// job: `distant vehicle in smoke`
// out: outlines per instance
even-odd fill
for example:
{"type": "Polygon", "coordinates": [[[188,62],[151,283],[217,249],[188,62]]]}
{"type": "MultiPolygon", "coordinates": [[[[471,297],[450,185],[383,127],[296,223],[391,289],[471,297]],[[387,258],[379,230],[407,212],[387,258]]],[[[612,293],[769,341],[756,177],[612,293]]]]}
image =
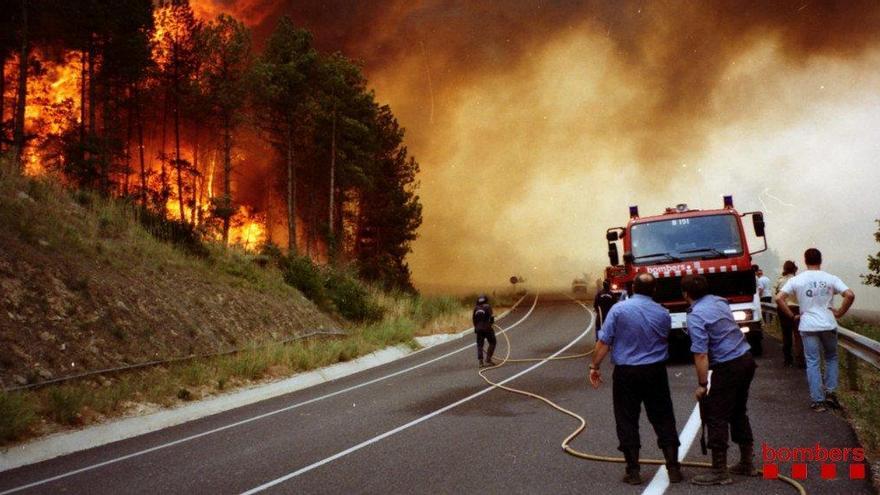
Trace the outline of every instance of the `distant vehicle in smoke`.
{"type": "Polygon", "coordinates": [[[586,275],[582,278],[574,278],[571,284],[571,290],[574,295],[581,295],[586,296],[588,293],[588,289],[589,285],[588,282],[588,278],[586,275]]]}
{"type": "Polygon", "coordinates": [[[672,330],[669,340],[672,354],[683,355],[689,353],[690,341],[686,326],[686,312],[688,305],[681,292],[681,280],[684,275],[701,274],[708,278],[711,293],[727,299],[734,316],[757,357],[762,353],[762,321],[755,274],[752,268],[752,255],[768,250],[763,215],[758,211],[740,214],[734,209],[732,196],[724,196],[723,208],[712,210],[693,210],[683,203],[656,216],[640,217],[637,206],[630,206],[630,219],[625,227],[607,228],[608,254],[611,266],[606,269],[606,278],[612,285],[612,290],[620,290],[628,286],[639,273],[652,273],[657,279],[657,287],[654,299],[670,311],[672,318],[672,330]],[[752,215],[754,234],[764,239],[764,247],[755,251],[749,250],[742,217],[752,215]],[[621,241],[624,253],[621,266],[616,241],[621,241]]]}

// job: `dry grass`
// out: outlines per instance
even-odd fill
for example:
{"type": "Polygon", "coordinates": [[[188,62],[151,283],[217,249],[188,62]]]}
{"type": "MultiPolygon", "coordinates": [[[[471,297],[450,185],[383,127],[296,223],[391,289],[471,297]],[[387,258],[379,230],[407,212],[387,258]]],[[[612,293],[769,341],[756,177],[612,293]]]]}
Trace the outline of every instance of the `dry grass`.
{"type": "MultiPolygon", "coordinates": [[[[299,341],[285,345],[276,343],[252,349],[233,355],[201,359],[152,369],[129,372],[112,377],[57,386],[31,391],[0,395],[0,445],[74,426],[88,425],[143,410],[169,406],[210,396],[238,387],[279,378],[354,359],[386,347],[402,344],[417,347],[413,339],[419,327],[408,315],[398,314],[376,323],[354,328],[346,337],[299,341]]],[[[418,313],[419,303],[411,301],[400,301],[393,305],[407,310],[401,313],[418,313]]],[[[427,322],[428,327],[439,325],[450,316],[441,311],[427,322]]],[[[389,298],[385,304],[393,304],[389,298]]]]}

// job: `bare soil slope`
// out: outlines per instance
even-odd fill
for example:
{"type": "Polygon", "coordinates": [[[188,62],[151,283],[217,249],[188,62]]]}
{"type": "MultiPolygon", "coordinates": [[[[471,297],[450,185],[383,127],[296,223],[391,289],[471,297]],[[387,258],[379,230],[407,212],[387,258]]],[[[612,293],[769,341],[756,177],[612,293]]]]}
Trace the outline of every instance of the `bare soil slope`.
{"type": "Polygon", "coordinates": [[[92,196],[67,192],[50,183],[8,177],[0,179],[0,387],[5,388],[104,368],[181,356],[213,352],[292,336],[308,331],[338,328],[339,324],[316,308],[295,289],[285,284],[276,270],[260,268],[247,255],[214,247],[207,257],[197,258],[152,237],[135,221],[133,209],[92,196]]]}

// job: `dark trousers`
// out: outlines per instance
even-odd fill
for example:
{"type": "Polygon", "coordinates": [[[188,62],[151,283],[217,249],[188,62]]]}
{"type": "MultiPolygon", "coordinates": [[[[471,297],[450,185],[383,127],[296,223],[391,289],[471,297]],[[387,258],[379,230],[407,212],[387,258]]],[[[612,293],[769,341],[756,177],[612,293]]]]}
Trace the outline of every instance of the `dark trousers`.
{"type": "Polygon", "coordinates": [[[646,365],[616,365],[613,371],[613,405],[616,423],[616,429],[619,442],[619,450],[624,451],[630,448],[640,448],[639,421],[642,403],[644,403],[647,416],[657,436],[657,441],[660,448],[680,445],[676,426],[667,373],[664,362],[646,365]]]}
{"type": "Polygon", "coordinates": [[[479,360],[483,362],[483,350],[484,342],[488,341],[489,344],[487,352],[488,356],[492,357],[497,342],[494,330],[490,329],[491,330],[480,330],[476,331],[477,355],[479,360]]]}
{"type": "MultiPolygon", "coordinates": [[[[787,364],[793,364],[793,345],[796,339],[800,338],[798,331],[795,327],[796,323],[794,319],[788,317],[787,315],[780,311],[779,314],[779,320],[783,341],[783,346],[784,362],[787,364]]],[[[796,316],[799,312],[799,308],[795,307],[791,308],[796,316]]],[[[802,354],[802,346],[799,346],[799,354],[802,354]]]]}
{"type": "Polygon", "coordinates": [[[712,366],[711,384],[709,392],[701,401],[701,416],[708,433],[708,448],[714,450],[726,450],[728,446],[728,435],[736,444],[753,444],[752,431],[747,413],[747,405],[749,389],[757,366],[750,352],[738,358],[712,366]]]}

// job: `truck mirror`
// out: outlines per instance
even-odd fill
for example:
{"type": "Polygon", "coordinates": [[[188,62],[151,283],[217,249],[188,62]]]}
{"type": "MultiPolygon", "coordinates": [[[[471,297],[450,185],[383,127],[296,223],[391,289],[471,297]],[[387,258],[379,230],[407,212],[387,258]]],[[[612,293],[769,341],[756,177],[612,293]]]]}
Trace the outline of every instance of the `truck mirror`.
{"type": "Polygon", "coordinates": [[[618,240],[619,239],[618,232],[616,231],[607,231],[606,234],[606,240],[609,242],[613,242],[618,240]]]}
{"type": "Polygon", "coordinates": [[[765,225],[762,213],[759,212],[754,214],[753,219],[753,224],[755,235],[758,237],[765,237],[765,225]]]}
{"type": "Polygon", "coordinates": [[[611,266],[615,266],[619,264],[619,256],[616,244],[613,243],[609,243],[608,250],[609,261],[611,266]]]}

